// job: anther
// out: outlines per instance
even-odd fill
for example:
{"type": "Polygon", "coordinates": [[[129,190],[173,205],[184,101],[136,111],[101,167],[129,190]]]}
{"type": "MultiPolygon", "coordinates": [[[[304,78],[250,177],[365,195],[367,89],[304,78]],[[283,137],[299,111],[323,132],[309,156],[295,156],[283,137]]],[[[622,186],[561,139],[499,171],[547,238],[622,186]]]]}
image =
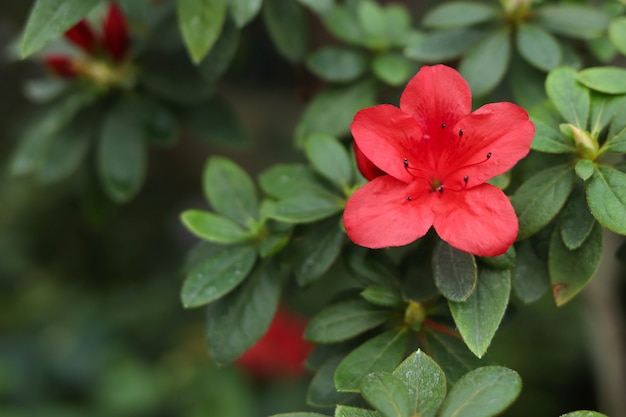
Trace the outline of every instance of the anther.
{"type": "Polygon", "coordinates": [[[443,193],[443,185],[441,185],[437,187],[437,191],[440,193],[443,193]]]}
{"type": "Polygon", "coordinates": [[[469,178],[466,174],[463,179],[465,184],[467,184],[469,179],[469,178]]]}
{"type": "Polygon", "coordinates": [[[403,159],[403,163],[406,169],[407,168],[409,167],[409,163],[407,158],[405,158],[403,159]]]}
{"type": "Polygon", "coordinates": [[[411,196],[407,196],[407,200],[410,201],[412,201],[412,197],[411,196]]]}
{"type": "Polygon", "coordinates": [[[445,128],[446,126],[445,122],[444,124],[443,122],[441,125],[442,128],[445,128]]]}
{"type": "Polygon", "coordinates": [[[491,158],[492,154],[490,151],[486,156],[487,159],[491,158]]]}
{"type": "Polygon", "coordinates": [[[462,129],[460,129],[459,134],[460,137],[462,137],[464,132],[464,130],[462,129]]]}

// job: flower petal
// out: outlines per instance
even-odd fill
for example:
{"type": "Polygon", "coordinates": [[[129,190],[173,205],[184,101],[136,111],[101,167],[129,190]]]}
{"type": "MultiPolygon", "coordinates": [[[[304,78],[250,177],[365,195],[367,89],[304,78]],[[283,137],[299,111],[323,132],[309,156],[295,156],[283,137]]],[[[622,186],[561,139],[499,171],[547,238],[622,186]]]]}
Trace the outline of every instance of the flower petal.
{"type": "Polygon", "coordinates": [[[353,142],[354,151],[357,167],[361,173],[366,179],[370,181],[377,177],[385,174],[385,172],[381,170],[368,159],[362,152],[355,142],[353,142]]]}
{"type": "Polygon", "coordinates": [[[346,205],[343,218],[348,237],[356,244],[371,248],[379,248],[406,245],[425,235],[433,223],[433,214],[430,204],[435,193],[428,193],[427,187],[417,188],[419,184],[408,185],[388,175],[384,175],[376,178],[359,189],[351,196],[346,205]],[[406,199],[410,196],[411,200],[406,199]]]}
{"type": "Polygon", "coordinates": [[[120,62],[125,56],[128,50],[129,44],[129,37],[126,19],[121,9],[116,3],[112,3],[109,7],[108,12],[103,23],[103,27],[104,37],[103,42],[111,57],[120,62]]]}
{"type": "Polygon", "coordinates": [[[434,228],[441,238],[452,246],[460,250],[481,256],[495,256],[503,254],[514,242],[518,233],[518,221],[514,210],[507,196],[498,188],[489,184],[483,184],[470,189],[459,192],[443,192],[436,210],[434,221],[434,228]]]}
{"type": "Polygon", "coordinates": [[[73,43],[82,49],[89,54],[93,53],[96,47],[97,43],[97,39],[91,27],[87,21],[83,19],[66,31],[64,36],[73,43]]]}
{"type": "Polygon", "coordinates": [[[433,136],[442,130],[442,124],[451,127],[462,117],[470,113],[472,108],[471,103],[471,92],[467,83],[456,70],[444,65],[437,65],[433,66],[423,66],[419,71],[409,82],[400,99],[400,108],[415,118],[425,134],[433,136]]]}
{"type": "Polygon", "coordinates": [[[415,152],[415,145],[421,138],[422,132],[416,120],[396,107],[388,104],[384,104],[363,109],[357,113],[351,126],[351,130],[357,146],[366,158],[384,172],[406,183],[411,182],[413,177],[406,169],[403,162],[404,158],[411,157],[415,152]]]}

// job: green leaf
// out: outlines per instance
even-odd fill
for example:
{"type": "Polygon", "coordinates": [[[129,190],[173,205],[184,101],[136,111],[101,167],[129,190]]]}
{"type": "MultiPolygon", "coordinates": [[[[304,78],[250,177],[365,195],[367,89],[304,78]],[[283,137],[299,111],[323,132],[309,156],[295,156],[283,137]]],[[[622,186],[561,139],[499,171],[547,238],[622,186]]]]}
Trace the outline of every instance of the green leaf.
{"type": "Polygon", "coordinates": [[[500,270],[482,269],[479,275],[475,290],[464,302],[449,301],[449,306],[456,325],[469,349],[478,357],[482,357],[488,348],[503,317],[508,304],[511,285],[510,270],[500,270]]]}
{"type": "Polygon", "coordinates": [[[274,204],[272,208],[266,215],[270,218],[289,223],[308,223],[324,219],[336,214],[342,210],[341,201],[337,198],[333,198],[311,195],[291,197],[280,200],[274,204]]]}
{"type": "Polygon", "coordinates": [[[139,122],[133,115],[134,105],[129,101],[120,101],[105,117],[97,151],[97,162],[98,172],[107,194],[115,201],[119,203],[127,202],[138,193],[144,181],[147,168],[146,144],[144,142],[144,132],[139,122]]]}
{"type": "Polygon", "coordinates": [[[398,291],[382,285],[370,285],[363,290],[360,294],[364,299],[370,303],[378,306],[399,308],[403,307],[405,303],[401,295],[398,291]]]}
{"type": "Polygon", "coordinates": [[[350,406],[338,405],[335,411],[335,417],[381,417],[381,414],[375,411],[350,406]]]}
{"type": "Polygon", "coordinates": [[[409,58],[420,62],[437,63],[451,60],[459,56],[474,46],[486,36],[486,32],[473,29],[461,28],[463,29],[456,29],[432,32],[421,37],[413,44],[404,49],[404,55],[409,58]]]}
{"type": "Polygon", "coordinates": [[[603,35],[607,29],[610,21],[609,17],[602,11],[598,8],[594,8],[581,5],[564,5],[554,5],[539,7],[536,12],[537,23],[549,30],[556,33],[579,39],[591,39],[599,37],[603,35]]]}
{"type": "Polygon", "coordinates": [[[334,46],[328,46],[320,49],[308,56],[306,62],[307,68],[324,80],[334,82],[347,82],[356,79],[367,71],[367,57],[363,52],[352,49],[334,46]]]}
{"type": "Polygon", "coordinates": [[[512,244],[507,250],[504,254],[498,256],[490,257],[479,257],[479,260],[485,264],[491,267],[499,269],[510,269],[514,267],[516,262],[516,253],[515,248],[512,244]]]}
{"type": "Polygon", "coordinates": [[[414,414],[423,417],[435,417],[446,395],[446,379],[444,374],[440,367],[428,356],[419,349],[402,362],[392,373],[405,383],[409,390],[410,401],[412,405],[411,410],[414,414]]]}
{"type": "Polygon", "coordinates": [[[61,36],[67,30],[88,14],[102,0],[37,0],[34,5],[31,11],[23,33],[20,47],[22,58],[25,58],[41,49],[47,43],[51,40],[61,36]]]}
{"type": "Polygon", "coordinates": [[[308,412],[290,412],[292,413],[287,413],[275,414],[269,417],[328,417],[328,416],[316,413],[308,412]]]}
{"type": "Polygon", "coordinates": [[[244,227],[248,227],[258,219],[258,204],[256,190],[253,181],[241,167],[232,161],[224,157],[212,156],[206,163],[203,173],[203,185],[205,196],[216,212],[232,219],[244,227]]]}
{"type": "MultiPolygon", "coordinates": [[[[618,111],[621,110],[626,102],[626,96],[616,96],[604,94],[596,92],[591,92],[591,102],[589,123],[591,136],[597,138],[601,132],[613,119],[618,111]]],[[[607,138],[611,138],[612,136],[607,135],[607,138]]]]}
{"type": "Polygon", "coordinates": [[[465,344],[460,339],[428,330],[426,334],[428,353],[441,368],[445,374],[448,383],[453,385],[466,373],[478,367],[481,362],[474,354],[470,352],[465,344]]]}
{"type": "Polygon", "coordinates": [[[436,246],[432,257],[435,282],[437,287],[448,300],[457,301],[462,301],[467,299],[472,293],[475,287],[477,278],[477,266],[474,256],[470,254],[454,248],[443,241],[439,241],[436,246]]]}
{"type": "Polygon", "coordinates": [[[363,33],[363,38],[361,42],[368,47],[372,49],[378,50],[386,48],[389,44],[386,35],[385,9],[374,1],[370,0],[363,0],[358,4],[357,11],[357,18],[363,33]]]}
{"type": "Polygon", "coordinates": [[[610,39],[617,49],[621,54],[626,55],[626,17],[618,17],[611,22],[608,33],[610,39]]]}
{"type": "Polygon", "coordinates": [[[279,303],[281,288],[281,280],[275,267],[269,261],[260,265],[246,282],[225,297],[209,305],[207,309],[207,338],[211,357],[219,364],[226,364],[237,358],[256,343],[269,327],[279,303]]]}
{"type": "Polygon", "coordinates": [[[194,63],[198,64],[207,54],[216,42],[224,24],[226,15],[226,0],[177,0],[176,4],[179,24],[184,42],[194,63]]]}
{"type": "Polygon", "coordinates": [[[336,388],[340,391],[358,392],[362,382],[367,375],[374,372],[383,371],[392,371],[400,362],[404,355],[409,336],[405,328],[392,329],[369,340],[361,345],[345,357],[336,370],[334,378],[336,388]]]}
{"type": "Polygon", "coordinates": [[[467,53],[459,65],[459,72],[471,87],[472,93],[476,96],[482,96],[488,93],[497,86],[505,75],[509,62],[511,54],[511,46],[510,33],[508,29],[500,29],[489,34],[470,50],[467,53]]]}
{"type": "Polygon", "coordinates": [[[626,184],[626,174],[613,168],[607,166],[597,165],[595,173],[587,183],[586,192],[589,209],[598,222],[609,229],[621,234],[626,234],[626,192],[624,192],[626,184]]]}
{"type": "Polygon", "coordinates": [[[591,233],[581,246],[574,250],[569,250],[564,244],[558,228],[554,230],[550,244],[549,255],[549,261],[550,281],[552,286],[554,298],[557,306],[562,306],[573,298],[588,282],[595,273],[598,267],[602,252],[602,227],[596,223],[591,233]]]}
{"type": "Polygon", "coordinates": [[[325,16],[332,12],[335,6],[335,0],[298,0],[302,5],[307,7],[316,13],[321,16],[325,16]]]}
{"type": "Polygon", "coordinates": [[[324,362],[322,366],[317,371],[313,377],[309,385],[306,398],[307,404],[318,407],[332,407],[338,404],[347,403],[354,398],[356,394],[352,393],[345,393],[337,392],[334,383],[334,374],[337,367],[343,358],[340,354],[339,356],[334,356],[324,362]]]}
{"type": "Polygon", "coordinates": [[[386,83],[393,86],[399,86],[405,83],[411,74],[412,70],[412,64],[403,56],[394,52],[388,52],[375,57],[372,63],[372,68],[375,75],[380,79],[386,83]]]}
{"type": "Polygon", "coordinates": [[[596,222],[589,210],[585,197],[584,188],[580,187],[575,187],[567,203],[562,210],[560,217],[560,231],[563,242],[568,249],[572,250],[576,249],[582,245],[591,232],[596,222]]]}
{"type": "Polygon", "coordinates": [[[593,161],[585,159],[582,159],[577,162],[575,166],[575,171],[578,177],[585,181],[589,179],[592,176],[595,169],[595,165],[593,161]]]}
{"type": "Polygon", "coordinates": [[[551,71],[546,78],[546,91],[551,101],[565,120],[582,130],[586,129],[590,105],[590,97],[589,90],[576,81],[576,71],[568,67],[560,67],[551,71]]]}
{"type": "Polygon", "coordinates": [[[292,62],[300,62],[305,56],[309,47],[310,40],[309,25],[304,11],[298,2],[294,0],[264,0],[263,5],[263,17],[270,36],[280,54],[292,62]]]}
{"type": "Polygon", "coordinates": [[[351,85],[326,89],[315,96],[309,103],[296,127],[295,135],[298,142],[303,143],[306,138],[315,133],[322,133],[337,137],[341,137],[348,132],[355,113],[361,109],[375,104],[376,84],[368,80],[351,85]]]}
{"type": "Polygon", "coordinates": [[[601,67],[597,67],[587,68],[577,73],[576,77],[577,81],[591,89],[609,94],[622,94],[626,93],[626,69],[609,66],[605,66],[601,67]]]}
{"type": "Polygon", "coordinates": [[[520,242],[517,251],[517,261],[513,273],[513,288],[517,297],[522,301],[527,304],[531,303],[537,300],[546,292],[549,287],[549,278],[548,269],[546,261],[537,256],[530,240],[525,240],[520,242]]]}
{"type": "Polygon", "coordinates": [[[238,224],[226,217],[218,215],[213,213],[200,210],[187,210],[180,215],[182,221],[189,231],[201,238],[213,242],[225,244],[241,243],[250,238],[250,233],[238,224]]]}
{"type": "Polygon", "coordinates": [[[334,343],[350,339],[385,322],[389,317],[389,312],[375,307],[364,301],[356,300],[338,303],[326,308],[312,318],[307,327],[304,336],[308,340],[321,344],[334,343]]]}
{"type": "Polygon", "coordinates": [[[229,66],[235,56],[239,44],[240,32],[235,24],[230,20],[226,20],[221,33],[210,51],[200,63],[197,67],[200,74],[208,83],[215,83],[222,76],[229,66]]]}
{"type": "Polygon", "coordinates": [[[487,366],[472,371],[463,376],[452,388],[442,406],[439,417],[489,417],[497,415],[509,406],[517,397],[521,390],[521,379],[515,371],[499,366],[487,366]]]}
{"type": "Polygon", "coordinates": [[[592,411],[588,411],[584,410],[586,411],[576,411],[564,414],[559,417],[609,417],[604,414],[598,412],[592,411]]]}
{"type": "Polygon", "coordinates": [[[426,27],[441,29],[445,29],[469,26],[488,21],[498,17],[498,10],[489,5],[471,2],[459,1],[451,3],[443,3],[436,6],[427,12],[422,21],[422,25],[426,27]]]}
{"type": "Polygon", "coordinates": [[[511,88],[516,104],[526,109],[536,109],[548,100],[545,91],[545,73],[529,64],[517,54],[513,54],[512,60],[507,76],[509,87],[511,88]]]}
{"type": "Polygon", "coordinates": [[[350,44],[360,45],[363,36],[361,28],[355,16],[352,15],[344,5],[337,4],[329,14],[324,17],[323,22],[325,26],[331,34],[339,40],[341,40],[350,44]]]}
{"type": "Polygon", "coordinates": [[[364,399],[385,417],[410,417],[412,413],[411,406],[411,399],[409,395],[409,389],[401,379],[388,372],[376,372],[367,376],[363,381],[361,388],[361,393],[364,399]]]}
{"type": "Polygon", "coordinates": [[[411,15],[406,6],[399,4],[389,4],[384,7],[385,35],[389,43],[395,46],[403,47],[410,43],[412,38],[416,32],[413,32],[411,25],[411,15]]]}
{"type": "Polygon", "coordinates": [[[521,55],[531,64],[537,68],[544,71],[549,71],[555,67],[560,63],[562,56],[561,49],[556,39],[549,33],[540,27],[530,24],[524,24],[518,27],[516,39],[516,45],[521,55]]]}
{"type": "Polygon", "coordinates": [[[133,103],[134,110],[133,115],[140,121],[143,131],[144,137],[148,143],[161,146],[171,146],[175,144],[178,138],[178,129],[177,122],[173,114],[169,110],[158,101],[148,99],[141,96],[138,96],[127,99],[133,103]]]}
{"type": "Polygon", "coordinates": [[[541,171],[533,176],[519,187],[511,199],[513,205],[518,216],[519,226],[518,240],[524,239],[532,235],[544,227],[554,218],[564,205],[574,185],[576,177],[571,164],[564,164],[541,171]]]}
{"type": "Polygon", "coordinates": [[[332,183],[338,186],[340,190],[345,190],[353,183],[351,162],[347,151],[343,145],[334,137],[326,134],[313,134],[306,139],[304,149],[307,157],[318,174],[327,179],[332,183]]]}
{"type": "Polygon", "coordinates": [[[303,164],[276,164],[259,175],[259,184],[263,192],[274,198],[282,199],[291,197],[312,195],[333,196],[322,185],[311,168],[303,164]]]}
{"type": "Polygon", "coordinates": [[[261,8],[262,4],[262,0],[228,0],[231,15],[236,24],[238,28],[242,28],[254,18],[259,12],[261,8]]]}
{"type": "Polygon", "coordinates": [[[302,239],[297,242],[296,253],[293,260],[293,270],[297,283],[301,286],[305,286],[310,284],[321,277],[332,266],[339,255],[343,246],[345,233],[338,225],[337,219],[332,218],[327,221],[320,224],[316,224],[312,231],[305,235],[302,239]]]}
{"type": "Polygon", "coordinates": [[[189,308],[197,307],[215,301],[231,291],[243,281],[253,268],[256,260],[256,250],[250,246],[234,246],[218,252],[197,265],[187,276],[182,288],[181,296],[184,307],[189,308]]]}

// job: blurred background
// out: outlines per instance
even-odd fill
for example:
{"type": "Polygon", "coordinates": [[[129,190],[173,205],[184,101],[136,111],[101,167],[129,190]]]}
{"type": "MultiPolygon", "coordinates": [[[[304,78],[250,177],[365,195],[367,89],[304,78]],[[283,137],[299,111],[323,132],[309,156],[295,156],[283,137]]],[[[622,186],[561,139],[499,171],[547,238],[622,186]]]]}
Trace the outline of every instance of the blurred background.
{"type": "MultiPolygon", "coordinates": [[[[44,74],[43,67],[34,61],[17,62],[8,51],[23,27],[31,4],[22,0],[3,0],[0,4],[0,43],[5,51],[0,58],[0,274],[0,417],[45,416],[264,417],[279,412],[304,410],[308,378],[260,380],[236,365],[217,368],[208,357],[203,327],[204,309],[183,310],[179,297],[185,253],[197,242],[179,223],[180,211],[203,205],[200,176],[206,157],[215,154],[230,156],[254,175],[275,163],[304,160],[292,144],[292,132],[302,108],[320,83],[303,68],[292,66],[276,54],[259,19],[244,30],[234,62],[221,84],[221,91],[242,122],[248,141],[237,146],[189,138],[184,131],[176,148],[150,150],[148,180],[139,195],[122,207],[109,201],[85,169],[60,183],[44,187],[27,178],[9,178],[5,167],[18,135],[36,106],[25,99],[25,83],[44,74]]],[[[488,357],[519,372],[524,382],[523,394],[505,416],[556,416],[571,410],[598,408],[590,357],[583,296],[557,310],[548,294],[535,304],[514,308],[490,349],[488,357]]],[[[311,314],[322,302],[324,280],[302,297],[306,303],[284,300],[301,314],[311,314]]],[[[326,39],[322,28],[316,38],[326,39]]]]}

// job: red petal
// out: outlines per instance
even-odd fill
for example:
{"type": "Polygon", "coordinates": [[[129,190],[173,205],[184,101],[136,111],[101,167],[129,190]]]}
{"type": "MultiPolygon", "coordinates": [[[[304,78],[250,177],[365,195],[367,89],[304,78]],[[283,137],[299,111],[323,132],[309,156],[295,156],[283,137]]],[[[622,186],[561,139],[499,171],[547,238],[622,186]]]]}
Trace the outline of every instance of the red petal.
{"type": "Polygon", "coordinates": [[[370,181],[377,177],[385,174],[385,172],[381,170],[372,163],[362,152],[354,141],[353,145],[357,167],[361,173],[366,179],[370,181]]]}
{"type": "Polygon", "coordinates": [[[97,39],[94,33],[89,24],[86,20],[82,20],[65,32],[65,37],[73,43],[90,54],[93,53],[97,43],[97,39]]]}
{"type": "Polygon", "coordinates": [[[436,193],[429,193],[427,184],[415,184],[408,185],[388,175],[384,175],[376,178],[355,192],[347,202],[343,218],[348,237],[356,244],[371,248],[379,248],[406,245],[425,235],[433,223],[433,214],[430,203],[436,193]],[[410,196],[411,200],[406,199],[410,196]]]}
{"type": "Polygon", "coordinates": [[[112,3],[108,10],[108,13],[103,24],[104,36],[103,42],[105,47],[111,56],[118,61],[124,58],[129,46],[129,38],[126,20],[122,11],[116,3],[112,3]]]}
{"type": "Polygon", "coordinates": [[[351,130],[356,144],[365,157],[381,170],[394,177],[407,183],[412,181],[414,177],[406,170],[403,162],[404,158],[414,159],[415,147],[422,136],[422,132],[415,119],[395,106],[384,104],[363,109],[357,113],[351,126],[351,130]]]}
{"type": "Polygon", "coordinates": [[[471,113],[471,92],[467,83],[455,69],[442,65],[423,66],[420,70],[409,82],[400,99],[400,109],[416,118],[424,133],[435,138],[442,130],[442,123],[451,128],[461,117],[471,113]]]}
{"type": "Polygon", "coordinates": [[[442,176],[447,177],[454,172],[458,175],[457,181],[461,181],[464,176],[468,176],[469,180],[467,186],[471,187],[484,182],[511,169],[517,162],[528,154],[534,134],[534,126],[525,110],[518,106],[511,103],[504,102],[485,105],[466,117],[460,120],[453,128],[456,135],[452,141],[447,141],[452,145],[445,148],[440,156],[439,166],[446,172],[442,176]],[[462,136],[458,136],[461,129],[463,130],[462,136]]]}
{"type": "Polygon", "coordinates": [[[53,73],[61,77],[66,78],[74,78],[78,76],[78,74],[74,65],[73,61],[70,57],[63,55],[47,55],[44,57],[44,61],[49,70],[53,73]]]}
{"type": "Polygon", "coordinates": [[[444,191],[437,206],[434,221],[434,227],[439,236],[452,246],[460,250],[481,256],[495,256],[503,254],[514,242],[518,233],[518,221],[514,210],[507,196],[498,188],[489,184],[482,184],[466,191],[456,192],[444,191]]]}

